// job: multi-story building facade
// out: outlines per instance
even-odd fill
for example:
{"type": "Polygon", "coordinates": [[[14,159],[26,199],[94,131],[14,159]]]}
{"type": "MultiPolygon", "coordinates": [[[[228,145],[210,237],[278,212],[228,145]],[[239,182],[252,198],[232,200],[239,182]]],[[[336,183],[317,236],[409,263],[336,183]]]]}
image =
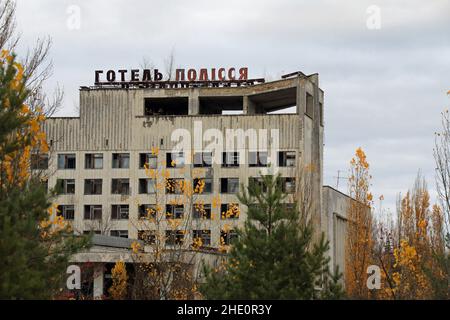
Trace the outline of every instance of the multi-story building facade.
{"type": "MultiPolygon", "coordinates": [[[[112,84],[80,88],[80,117],[56,117],[45,120],[45,130],[51,151],[48,168],[49,174],[48,186],[61,185],[62,193],[57,200],[61,214],[72,223],[77,232],[94,232],[117,237],[137,239],[141,231],[135,222],[145,210],[163,199],[163,211],[179,217],[192,213],[195,222],[195,211],[171,204],[177,195],[157,187],[149,178],[147,169],[162,167],[170,173],[170,179],[183,179],[192,183],[198,177],[205,181],[203,192],[197,196],[215,219],[200,219],[184,236],[187,242],[200,235],[205,246],[218,247],[224,239],[227,243],[233,235],[223,231],[225,224],[233,229],[242,225],[246,218],[246,207],[239,206],[239,216],[221,217],[231,204],[239,204],[236,194],[263,170],[276,169],[283,179],[286,192],[295,192],[300,172],[307,166],[310,172],[311,206],[312,218],[317,229],[330,235],[332,213],[323,210],[322,188],[324,113],[324,93],[319,87],[317,74],[307,76],[299,71],[276,81],[206,83],[188,82],[180,86],[169,82],[158,86],[112,84]],[[244,138],[245,144],[235,144],[234,149],[209,149],[214,142],[221,145],[244,138]],[[190,147],[179,152],[180,138],[187,133],[190,147]],[[288,107],[290,113],[282,113],[288,107]]],[[[118,258],[112,252],[104,259],[113,261],[118,258]]],[[[96,259],[85,256],[79,260],[96,259]]]]}

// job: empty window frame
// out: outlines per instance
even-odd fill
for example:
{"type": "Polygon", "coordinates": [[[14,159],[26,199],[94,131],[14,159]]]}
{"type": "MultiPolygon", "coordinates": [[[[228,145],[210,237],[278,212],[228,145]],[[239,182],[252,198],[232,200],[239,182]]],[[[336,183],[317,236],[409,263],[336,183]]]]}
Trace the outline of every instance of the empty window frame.
{"type": "Polygon", "coordinates": [[[251,151],[247,154],[249,155],[248,160],[249,166],[252,167],[267,167],[268,163],[267,161],[268,155],[268,153],[266,152],[253,152],[251,151]]]}
{"type": "Polygon", "coordinates": [[[110,232],[110,236],[115,237],[128,238],[128,230],[111,230],[110,232]]]}
{"type": "Polygon", "coordinates": [[[184,189],[185,185],[184,186],[185,180],[182,178],[169,178],[165,180],[165,186],[166,194],[182,194],[184,189]]]}
{"type": "Polygon", "coordinates": [[[198,152],[194,153],[194,167],[211,167],[212,165],[212,152],[198,152]]]}
{"type": "Polygon", "coordinates": [[[210,246],[211,244],[211,230],[193,230],[193,243],[200,240],[201,246],[210,246]]]}
{"type": "Polygon", "coordinates": [[[76,155],[74,154],[58,154],[58,169],[76,169],[76,155]]]}
{"type": "Polygon", "coordinates": [[[85,205],[84,208],[84,219],[89,220],[101,220],[102,218],[102,205],[85,205]]]}
{"type": "Polygon", "coordinates": [[[182,245],[184,241],[184,239],[185,231],[181,230],[166,230],[166,240],[165,244],[168,245],[172,246],[175,245],[182,245]]]}
{"type": "Polygon", "coordinates": [[[312,119],[313,119],[314,101],[312,94],[306,93],[306,108],[305,112],[307,116],[308,116],[312,119]]]}
{"type": "Polygon", "coordinates": [[[66,220],[74,220],[75,211],[74,209],[74,205],[58,205],[57,210],[57,216],[61,216],[66,220]]]}
{"type": "Polygon", "coordinates": [[[139,219],[156,219],[156,213],[157,215],[156,206],[152,204],[140,204],[138,207],[138,215],[139,219]]]}
{"type": "Polygon", "coordinates": [[[147,116],[182,115],[188,115],[189,106],[189,102],[188,97],[168,97],[164,98],[144,98],[144,115],[147,116]]]}
{"type": "Polygon", "coordinates": [[[44,178],[40,180],[41,184],[46,192],[48,192],[48,179],[46,178],[44,178]]]}
{"type": "Polygon", "coordinates": [[[225,204],[221,204],[221,219],[238,219],[240,215],[240,211],[239,204],[237,203],[223,203],[225,204]]]}
{"type": "Polygon", "coordinates": [[[142,178],[140,179],[139,180],[139,194],[156,194],[156,184],[155,179],[147,178],[142,178]]]}
{"type": "Polygon", "coordinates": [[[112,156],[112,168],[126,169],[129,168],[130,156],[130,154],[128,153],[113,153],[112,156]]]}
{"type": "Polygon", "coordinates": [[[295,185],[295,178],[291,177],[285,177],[281,178],[282,187],[282,191],[285,193],[295,193],[296,186],[295,185]]]}
{"type": "Polygon", "coordinates": [[[196,178],[193,180],[193,184],[194,192],[200,194],[209,194],[213,192],[213,178],[196,178]]]}
{"type": "Polygon", "coordinates": [[[129,216],[129,205],[123,204],[119,205],[112,205],[111,210],[111,219],[116,220],[128,220],[129,216]]]}
{"type": "Polygon", "coordinates": [[[156,231],[154,230],[138,230],[138,239],[145,242],[143,243],[146,245],[151,245],[156,244],[156,231]]]}
{"type": "Polygon", "coordinates": [[[57,179],[57,182],[56,187],[59,193],[63,195],[70,194],[75,194],[75,179],[57,179]]]}
{"type": "Polygon", "coordinates": [[[249,177],[249,179],[248,183],[250,188],[256,187],[261,188],[261,189],[263,192],[267,192],[267,187],[264,182],[264,180],[260,177],[249,177]]]}
{"type": "Polygon", "coordinates": [[[111,189],[111,194],[115,194],[128,195],[130,194],[130,188],[129,179],[127,178],[114,178],[113,180],[112,178],[111,189]]]}
{"type": "Polygon", "coordinates": [[[48,169],[48,166],[49,158],[48,154],[32,154],[31,157],[31,161],[30,165],[32,170],[43,170],[48,169]]]}
{"type": "Polygon", "coordinates": [[[85,169],[102,169],[103,167],[103,154],[99,153],[88,153],[86,154],[85,155],[85,169]]]}
{"type": "Polygon", "coordinates": [[[101,233],[101,231],[99,230],[84,230],[83,233],[84,235],[95,234],[96,234],[100,235],[101,233]]]}
{"type": "Polygon", "coordinates": [[[295,151],[281,151],[279,152],[278,153],[278,166],[281,167],[295,167],[296,155],[295,151]]]}
{"type": "Polygon", "coordinates": [[[182,219],[184,215],[184,205],[177,205],[167,204],[166,207],[166,219],[182,219]]]}
{"type": "Polygon", "coordinates": [[[185,163],[185,161],[184,152],[169,152],[171,153],[166,153],[166,167],[169,168],[179,168],[184,167],[185,163]]]}
{"type": "Polygon", "coordinates": [[[233,243],[237,238],[238,236],[236,231],[232,229],[228,229],[230,230],[221,230],[220,235],[220,244],[223,245],[229,245],[233,243]]]}
{"type": "Polygon", "coordinates": [[[193,205],[193,218],[196,219],[211,219],[211,204],[207,204],[197,203],[193,205]]]}
{"type": "Polygon", "coordinates": [[[239,152],[223,152],[222,155],[222,167],[239,167],[240,158],[239,156],[239,152]]]}
{"type": "Polygon", "coordinates": [[[220,181],[220,192],[222,193],[226,193],[235,194],[239,192],[239,178],[221,178],[220,181]]]}
{"type": "Polygon", "coordinates": [[[87,195],[98,195],[102,194],[102,179],[85,179],[84,188],[84,194],[87,195]]]}
{"type": "Polygon", "coordinates": [[[139,158],[139,168],[142,169],[146,168],[151,169],[156,169],[157,167],[157,155],[155,155],[151,153],[140,153],[139,158]]]}

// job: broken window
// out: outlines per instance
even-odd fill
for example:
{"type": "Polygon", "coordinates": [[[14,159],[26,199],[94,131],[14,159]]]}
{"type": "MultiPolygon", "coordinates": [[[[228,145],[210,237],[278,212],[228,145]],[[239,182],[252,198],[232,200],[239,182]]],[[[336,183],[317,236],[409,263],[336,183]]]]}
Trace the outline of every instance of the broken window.
{"type": "Polygon", "coordinates": [[[166,207],[166,219],[182,219],[184,214],[184,205],[177,205],[167,204],[166,207]]]}
{"type": "Polygon", "coordinates": [[[266,152],[249,152],[249,160],[248,160],[250,168],[251,167],[266,167],[268,163],[267,162],[268,153],[266,152]]]}
{"type": "Polygon", "coordinates": [[[156,243],[156,231],[154,230],[139,230],[138,233],[138,239],[142,241],[147,245],[151,245],[156,243]]]}
{"type": "Polygon", "coordinates": [[[195,241],[200,241],[201,246],[207,246],[211,245],[211,230],[193,230],[193,239],[195,244],[195,241]]]}
{"type": "Polygon", "coordinates": [[[102,179],[85,179],[84,190],[84,194],[87,195],[97,195],[102,194],[102,179]]]}
{"type": "Polygon", "coordinates": [[[61,216],[66,220],[74,220],[75,211],[74,209],[74,205],[58,205],[57,210],[57,216],[61,216]]]}
{"type": "Polygon", "coordinates": [[[166,153],[166,167],[171,168],[177,168],[184,167],[185,163],[184,152],[173,152],[169,153],[166,153]]]}
{"type": "Polygon", "coordinates": [[[278,152],[278,166],[281,167],[294,167],[295,165],[295,160],[296,156],[295,151],[280,151],[282,152],[278,152]]]}
{"type": "Polygon", "coordinates": [[[129,205],[112,205],[111,215],[111,219],[116,220],[121,220],[125,219],[125,220],[129,218],[129,205]]]}
{"type": "Polygon", "coordinates": [[[212,165],[212,152],[196,152],[198,153],[194,153],[194,167],[211,167],[212,165]]]}
{"type": "Polygon", "coordinates": [[[182,194],[184,189],[184,183],[185,183],[183,178],[170,178],[166,179],[166,194],[182,194]]]}
{"type": "Polygon", "coordinates": [[[193,218],[196,219],[211,219],[211,204],[207,204],[197,203],[193,205],[193,218]]]}
{"type": "Polygon", "coordinates": [[[168,98],[144,98],[144,116],[153,116],[176,115],[188,115],[189,105],[188,97],[173,97],[168,98]]]}
{"type": "Polygon", "coordinates": [[[128,238],[128,230],[111,230],[110,232],[110,236],[115,237],[128,238]]]}
{"type": "Polygon", "coordinates": [[[48,154],[32,154],[31,157],[31,169],[34,170],[43,170],[48,169],[48,163],[49,159],[48,154]]]}
{"type": "Polygon", "coordinates": [[[221,204],[221,219],[238,219],[240,214],[240,211],[239,204],[235,203],[224,203],[226,204],[221,204]]]}
{"type": "Polygon", "coordinates": [[[103,167],[103,154],[99,153],[87,153],[89,154],[85,154],[85,168],[88,169],[102,169],[103,167]]]}
{"type": "Polygon", "coordinates": [[[89,220],[101,220],[102,218],[102,205],[85,205],[84,208],[84,219],[89,220]]]}
{"type": "Polygon", "coordinates": [[[213,178],[196,178],[193,180],[193,184],[194,192],[196,193],[203,194],[207,194],[212,193],[213,189],[213,178]]]}
{"type": "Polygon", "coordinates": [[[231,229],[227,230],[221,230],[220,235],[220,244],[223,245],[229,245],[233,243],[238,237],[237,233],[235,230],[231,229]]]}
{"type": "Polygon", "coordinates": [[[74,154],[58,154],[58,169],[76,169],[76,155],[74,154]]]}
{"type": "Polygon", "coordinates": [[[249,187],[252,188],[254,187],[259,188],[263,191],[261,192],[267,192],[267,187],[262,178],[263,177],[249,177],[249,187]]]}
{"type": "Polygon", "coordinates": [[[239,152],[223,152],[222,155],[222,167],[239,167],[239,152]]]}
{"type": "Polygon", "coordinates": [[[57,179],[56,187],[58,191],[61,194],[75,194],[75,179],[57,179]]]}
{"type": "Polygon", "coordinates": [[[100,235],[101,233],[101,231],[99,230],[84,230],[83,233],[85,235],[96,234],[100,235]]]}
{"type": "Polygon", "coordinates": [[[113,153],[112,158],[112,168],[118,168],[120,169],[125,168],[129,168],[129,163],[130,157],[129,153],[113,153]]]}
{"type": "Polygon", "coordinates": [[[166,245],[182,245],[184,241],[184,236],[185,232],[182,230],[166,230],[166,245]]]}
{"type": "Polygon", "coordinates": [[[155,194],[156,192],[156,184],[155,179],[146,178],[143,178],[139,179],[139,194],[155,194]]]}
{"type": "Polygon", "coordinates": [[[285,193],[294,193],[295,191],[295,178],[289,177],[285,178],[281,178],[282,187],[282,191],[285,193]]]}
{"type": "Polygon", "coordinates": [[[142,204],[138,206],[138,215],[140,219],[156,219],[156,213],[157,215],[156,206],[152,204],[142,204]]]}
{"type": "Polygon", "coordinates": [[[156,169],[157,167],[157,155],[155,155],[151,153],[140,153],[140,158],[139,167],[140,169],[144,169],[145,167],[149,169],[156,169]]]}
{"type": "Polygon", "coordinates": [[[220,181],[221,188],[220,191],[222,193],[231,193],[235,194],[239,192],[239,178],[221,178],[220,181]]]}
{"type": "Polygon", "coordinates": [[[121,178],[117,179],[112,179],[111,195],[112,194],[130,195],[130,190],[129,179],[125,178],[121,178]]]}

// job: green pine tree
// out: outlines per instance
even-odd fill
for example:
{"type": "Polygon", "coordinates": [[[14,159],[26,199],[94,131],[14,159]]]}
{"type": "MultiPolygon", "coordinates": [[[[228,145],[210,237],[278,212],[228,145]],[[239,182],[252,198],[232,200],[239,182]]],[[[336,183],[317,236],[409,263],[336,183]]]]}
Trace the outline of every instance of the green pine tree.
{"type": "Polygon", "coordinates": [[[70,256],[88,245],[89,239],[82,237],[75,237],[70,227],[61,225],[56,233],[55,225],[45,222],[50,220],[48,210],[51,205],[51,199],[41,181],[29,173],[29,159],[28,155],[32,147],[36,146],[36,135],[31,134],[37,129],[36,113],[28,111],[25,102],[30,92],[24,87],[23,68],[15,62],[15,57],[6,51],[2,51],[0,61],[0,299],[45,299],[54,297],[58,290],[65,285],[66,269],[69,264],[70,256]]]}
{"type": "Polygon", "coordinates": [[[199,288],[206,299],[336,299],[342,297],[342,289],[339,281],[340,275],[337,269],[333,275],[328,270],[329,259],[326,255],[328,248],[328,243],[322,235],[319,241],[314,241],[314,231],[311,223],[305,221],[295,207],[291,208],[282,204],[287,195],[282,191],[279,177],[268,175],[262,177],[262,184],[252,183],[239,196],[239,201],[248,207],[248,217],[242,230],[238,230],[238,240],[234,242],[227,258],[223,264],[217,268],[213,269],[205,266],[206,282],[199,288]]]}

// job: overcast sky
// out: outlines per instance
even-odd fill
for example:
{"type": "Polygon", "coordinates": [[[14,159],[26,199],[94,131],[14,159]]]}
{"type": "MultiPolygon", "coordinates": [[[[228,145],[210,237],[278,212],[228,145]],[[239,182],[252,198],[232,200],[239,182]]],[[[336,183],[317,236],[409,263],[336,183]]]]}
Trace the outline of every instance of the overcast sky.
{"type": "MultiPolygon", "coordinates": [[[[54,74],[48,85],[48,91],[58,83],[65,88],[64,107],[59,116],[76,116],[79,85],[93,85],[95,69],[139,68],[144,56],[162,70],[166,56],[174,49],[177,66],[188,67],[249,66],[249,76],[276,79],[282,74],[299,70],[307,74],[319,73],[321,87],[325,92],[325,125],[324,182],[335,187],[337,170],[347,175],[349,162],[356,148],[360,146],[366,151],[373,175],[372,188],[375,196],[384,195],[383,207],[394,209],[397,195],[411,187],[419,168],[426,177],[434,199],[434,164],[432,153],[435,131],[439,129],[440,112],[450,105],[450,100],[446,93],[450,88],[450,0],[350,1],[302,1],[298,0],[250,1],[202,1],[190,0],[155,1],[93,0],[89,1],[33,0],[18,0],[17,15],[19,28],[22,33],[21,51],[33,43],[36,38],[48,35],[54,40],[51,55],[54,65],[54,74]],[[79,7],[81,27],[77,28],[73,18],[79,7]],[[376,8],[380,9],[380,28],[377,28],[376,8]]],[[[346,191],[346,180],[340,180],[340,190],[346,191]]]]}

